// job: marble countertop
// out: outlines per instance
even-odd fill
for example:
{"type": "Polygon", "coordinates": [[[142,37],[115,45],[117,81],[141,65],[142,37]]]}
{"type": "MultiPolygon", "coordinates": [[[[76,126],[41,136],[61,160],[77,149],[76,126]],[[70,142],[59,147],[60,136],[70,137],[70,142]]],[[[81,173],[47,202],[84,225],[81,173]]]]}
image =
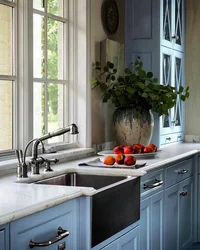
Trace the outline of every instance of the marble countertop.
{"type": "Polygon", "coordinates": [[[200,152],[200,143],[183,143],[163,148],[154,158],[137,159],[137,163],[140,164],[146,162],[146,166],[136,170],[130,169],[117,169],[79,166],[78,163],[85,162],[98,158],[103,159],[103,156],[96,156],[57,164],[52,166],[55,171],[48,173],[44,173],[41,169],[41,174],[37,176],[30,176],[27,178],[21,178],[19,179],[13,174],[2,176],[0,178],[0,225],[7,223],[20,218],[56,205],[81,196],[89,196],[95,194],[96,190],[91,187],[78,187],[56,186],[36,184],[32,183],[38,180],[65,173],[74,171],[81,173],[104,175],[131,176],[135,177],[144,175],[145,174],[152,169],[168,164],[185,157],[191,156],[200,152]]]}

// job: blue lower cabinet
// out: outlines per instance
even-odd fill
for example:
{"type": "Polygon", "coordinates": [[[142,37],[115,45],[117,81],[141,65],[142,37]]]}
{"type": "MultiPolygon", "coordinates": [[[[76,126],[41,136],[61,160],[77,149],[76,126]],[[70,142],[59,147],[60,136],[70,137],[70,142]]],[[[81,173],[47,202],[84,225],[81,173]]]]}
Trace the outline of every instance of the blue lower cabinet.
{"type": "Polygon", "coordinates": [[[12,222],[11,221],[10,226],[11,250],[30,250],[32,247],[38,250],[46,249],[50,250],[61,249],[78,250],[77,245],[77,200],[75,199],[48,209],[42,211],[12,222]],[[45,247],[41,245],[46,245],[45,247]]]}
{"type": "Polygon", "coordinates": [[[9,250],[9,224],[5,224],[7,225],[0,226],[0,249],[3,250],[9,250]]]}
{"type": "Polygon", "coordinates": [[[167,249],[182,250],[187,249],[188,246],[192,244],[193,238],[193,193],[194,193],[193,188],[193,179],[190,177],[181,182],[174,185],[166,190],[165,197],[166,202],[165,205],[165,219],[164,223],[165,239],[165,248],[163,249],[169,250],[167,249]]]}
{"type": "Polygon", "coordinates": [[[125,234],[120,237],[116,240],[106,246],[100,249],[105,250],[139,250],[140,239],[139,234],[139,226],[137,226],[137,227],[131,230],[125,234]]]}
{"type": "Polygon", "coordinates": [[[163,191],[161,191],[141,201],[140,225],[140,250],[159,250],[163,249],[163,201],[164,203],[163,191]]]}

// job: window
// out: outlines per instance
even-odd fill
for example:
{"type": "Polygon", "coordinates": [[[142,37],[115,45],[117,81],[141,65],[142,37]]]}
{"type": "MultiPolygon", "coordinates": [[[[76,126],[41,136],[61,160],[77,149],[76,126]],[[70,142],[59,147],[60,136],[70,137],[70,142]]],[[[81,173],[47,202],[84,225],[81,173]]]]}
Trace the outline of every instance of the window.
{"type": "Polygon", "coordinates": [[[0,155],[11,150],[12,154],[16,148],[24,149],[26,145],[32,138],[36,138],[55,129],[67,126],[72,123],[78,124],[79,132],[78,138],[67,134],[63,136],[55,137],[47,141],[47,143],[56,143],[68,145],[73,142],[78,143],[80,147],[91,147],[90,110],[90,78],[91,72],[90,49],[90,21],[89,17],[90,7],[90,0],[31,0],[27,1],[19,0],[0,0],[0,105],[0,155]]]}
{"type": "Polygon", "coordinates": [[[16,86],[16,79],[15,51],[15,36],[14,38],[15,30],[15,14],[16,4],[9,2],[5,4],[0,3],[0,63],[0,151],[8,150],[12,149],[14,144],[13,131],[13,125],[14,121],[13,117],[14,113],[14,97],[16,86]]]}
{"type": "MultiPolygon", "coordinates": [[[[33,137],[37,138],[49,132],[64,126],[64,116],[65,104],[67,101],[67,87],[68,83],[67,78],[67,49],[68,29],[67,12],[62,10],[67,9],[66,2],[68,1],[58,0],[48,0],[43,1],[33,1],[33,119],[34,123],[33,130],[34,128],[33,137]]],[[[50,141],[57,142],[63,142],[65,136],[53,137],[50,141]]]]}

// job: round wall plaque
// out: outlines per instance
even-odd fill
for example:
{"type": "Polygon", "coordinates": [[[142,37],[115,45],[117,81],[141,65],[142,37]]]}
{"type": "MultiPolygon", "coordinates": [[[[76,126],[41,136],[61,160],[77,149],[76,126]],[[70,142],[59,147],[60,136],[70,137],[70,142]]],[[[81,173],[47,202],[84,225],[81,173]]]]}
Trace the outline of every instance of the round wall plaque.
{"type": "Polygon", "coordinates": [[[119,15],[118,8],[117,4],[115,0],[106,0],[108,1],[104,2],[102,10],[103,11],[103,15],[102,16],[104,20],[102,20],[103,22],[104,27],[109,34],[113,34],[117,31],[119,22],[119,15]]]}

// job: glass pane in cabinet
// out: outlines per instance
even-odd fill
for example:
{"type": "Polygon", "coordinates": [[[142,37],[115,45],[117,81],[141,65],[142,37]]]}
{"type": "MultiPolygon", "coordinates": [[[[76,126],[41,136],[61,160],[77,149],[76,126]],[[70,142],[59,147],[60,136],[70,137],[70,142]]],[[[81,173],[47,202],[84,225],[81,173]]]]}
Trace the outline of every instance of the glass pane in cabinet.
{"type": "Polygon", "coordinates": [[[12,149],[12,139],[13,133],[12,129],[13,119],[13,108],[12,110],[13,104],[13,100],[12,102],[13,96],[13,92],[12,81],[2,81],[4,80],[0,81],[0,150],[5,150],[12,149]]]}
{"type": "MultiPolygon", "coordinates": [[[[167,85],[171,85],[171,56],[166,54],[163,54],[163,69],[162,84],[167,85]]],[[[169,115],[163,115],[163,127],[166,128],[170,126],[170,120],[171,110],[169,110],[169,115]]]]}
{"type": "Polygon", "coordinates": [[[163,75],[162,84],[167,85],[171,85],[171,56],[166,54],[165,54],[163,56],[163,75]]]}
{"type": "Polygon", "coordinates": [[[182,31],[183,33],[182,28],[182,0],[175,0],[175,40],[176,44],[182,45],[180,44],[182,44],[182,31]]]}
{"type": "Polygon", "coordinates": [[[172,20],[171,17],[172,13],[171,12],[171,0],[163,0],[163,39],[170,41],[171,41],[171,24],[172,26],[171,21],[172,20]]]}
{"type": "Polygon", "coordinates": [[[42,15],[34,14],[33,17],[33,74],[34,78],[44,78],[45,76],[45,62],[44,58],[45,42],[45,32],[44,17],[40,16],[42,15]]]}
{"type": "Polygon", "coordinates": [[[12,65],[13,59],[13,54],[12,56],[13,50],[12,51],[13,44],[12,46],[13,41],[12,39],[13,35],[12,28],[13,30],[12,19],[12,8],[0,4],[0,59],[1,57],[0,64],[0,75],[11,75],[13,71],[12,65]]]}
{"type": "Polygon", "coordinates": [[[63,66],[64,62],[63,57],[64,53],[63,38],[63,23],[52,19],[48,17],[47,32],[48,39],[47,44],[47,67],[48,71],[47,75],[49,79],[59,79],[63,80],[64,75],[63,72],[63,66]]]}
{"type": "MultiPolygon", "coordinates": [[[[175,61],[175,83],[176,91],[178,91],[180,86],[182,85],[182,71],[181,58],[177,58],[176,56],[175,61]]],[[[175,122],[175,126],[180,126],[181,124],[181,117],[182,103],[180,102],[180,98],[178,95],[175,109],[174,122],[175,122]]]]}

